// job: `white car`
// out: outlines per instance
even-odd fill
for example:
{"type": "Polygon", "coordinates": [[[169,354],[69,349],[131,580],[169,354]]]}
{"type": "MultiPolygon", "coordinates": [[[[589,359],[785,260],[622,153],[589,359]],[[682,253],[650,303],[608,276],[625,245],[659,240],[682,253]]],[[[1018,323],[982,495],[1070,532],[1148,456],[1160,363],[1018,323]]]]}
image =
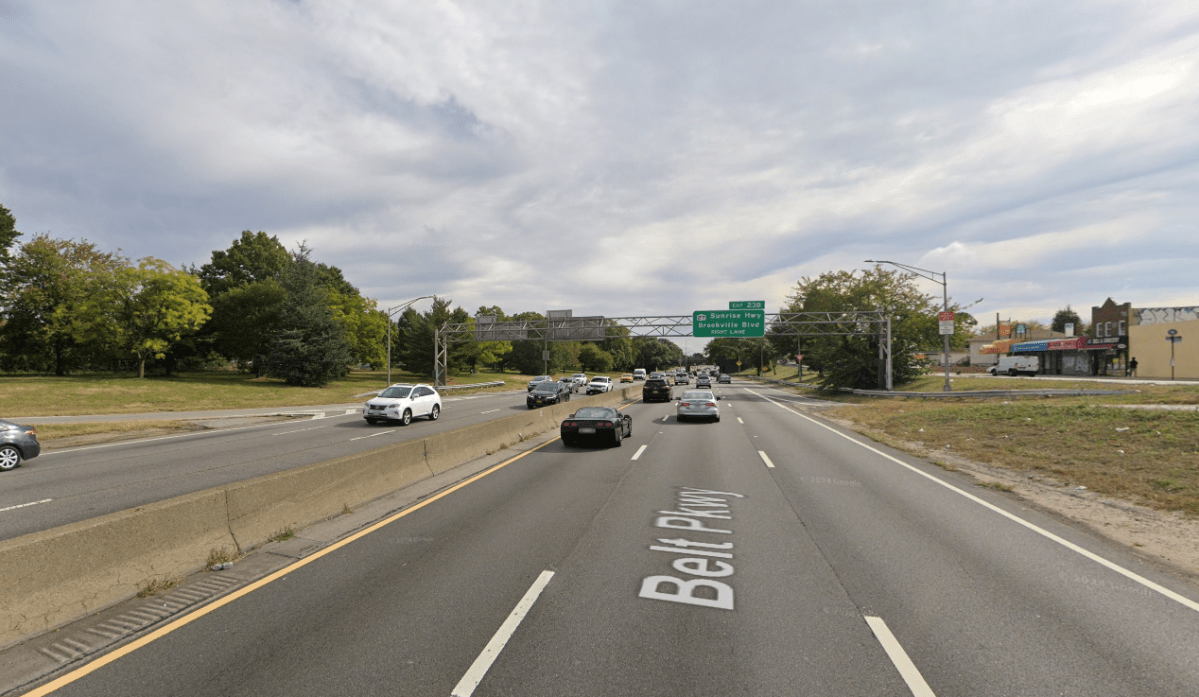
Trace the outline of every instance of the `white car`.
{"type": "Polygon", "coordinates": [[[582,373],[577,373],[572,375],[573,382],[577,387],[581,387],[586,388],[588,384],[588,379],[586,375],[582,373]]]}
{"type": "Polygon", "coordinates": [[[438,392],[429,385],[421,384],[393,384],[379,393],[376,397],[366,402],[362,412],[367,423],[372,425],[381,421],[388,422],[398,422],[406,426],[416,417],[426,417],[431,420],[437,420],[441,412],[441,398],[438,392]]]}
{"type": "Polygon", "coordinates": [[[586,391],[588,395],[610,392],[613,388],[613,384],[611,378],[606,376],[596,376],[587,384],[586,391]]]}

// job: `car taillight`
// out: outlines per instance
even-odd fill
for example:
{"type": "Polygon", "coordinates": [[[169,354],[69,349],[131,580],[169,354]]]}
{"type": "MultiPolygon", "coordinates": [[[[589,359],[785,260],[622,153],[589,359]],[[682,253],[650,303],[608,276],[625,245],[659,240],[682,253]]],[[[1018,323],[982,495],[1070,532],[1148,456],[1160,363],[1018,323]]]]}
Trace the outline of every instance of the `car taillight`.
{"type": "Polygon", "coordinates": [[[707,405],[706,406],[710,407],[714,407],[717,405],[714,403],[710,402],[705,404],[707,405]]]}
{"type": "Polygon", "coordinates": [[[600,426],[605,427],[611,427],[613,424],[610,422],[604,422],[599,424],[600,426]]]}
{"type": "Polygon", "coordinates": [[[680,406],[691,406],[691,404],[686,402],[682,402],[681,401],[680,406]]]}

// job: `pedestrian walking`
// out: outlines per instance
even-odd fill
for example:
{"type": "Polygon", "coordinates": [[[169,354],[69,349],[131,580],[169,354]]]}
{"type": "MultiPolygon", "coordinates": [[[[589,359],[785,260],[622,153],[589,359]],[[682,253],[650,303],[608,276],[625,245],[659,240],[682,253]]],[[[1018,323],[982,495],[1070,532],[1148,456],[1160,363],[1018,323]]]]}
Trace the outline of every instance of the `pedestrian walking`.
{"type": "Polygon", "coordinates": [[[1136,357],[1132,357],[1128,363],[1127,376],[1131,377],[1135,376],[1138,364],[1136,357]]]}

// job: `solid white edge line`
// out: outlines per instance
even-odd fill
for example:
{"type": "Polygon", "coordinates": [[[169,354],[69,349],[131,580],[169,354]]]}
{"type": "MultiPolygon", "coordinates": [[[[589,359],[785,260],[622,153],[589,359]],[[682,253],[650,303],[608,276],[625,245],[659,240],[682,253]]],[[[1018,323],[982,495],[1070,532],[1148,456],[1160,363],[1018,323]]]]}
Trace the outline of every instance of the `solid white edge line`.
{"type": "Polygon", "coordinates": [[[647,444],[643,444],[638,450],[632,457],[631,460],[635,461],[638,460],[642,453],[646,450],[648,446],[647,444]]]}
{"type": "Polygon", "coordinates": [[[935,697],[935,694],[928,685],[915,665],[881,618],[870,616],[863,616],[867,623],[911,691],[913,697],[935,697]]]}
{"type": "Polygon", "coordinates": [[[774,468],[775,466],[767,454],[763,451],[758,450],[758,453],[765,464],[769,468],[774,468]]]}
{"type": "Polygon", "coordinates": [[[454,697],[470,697],[513,634],[554,574],[554,572],[546,570],[542,572],[464,675],[450,694],[454,697]]]}
{"type": "Polygon", "coordinates": [[[762,396],[768,401],[785,410],[860,446],[964,497],[1040,535],[1170,599],[1192,610],[1199,612],[1199,603],[1160,585],[1100,556],[967,492],[835,429],[830,426],[787,407],[763,395],[762,396]]]}

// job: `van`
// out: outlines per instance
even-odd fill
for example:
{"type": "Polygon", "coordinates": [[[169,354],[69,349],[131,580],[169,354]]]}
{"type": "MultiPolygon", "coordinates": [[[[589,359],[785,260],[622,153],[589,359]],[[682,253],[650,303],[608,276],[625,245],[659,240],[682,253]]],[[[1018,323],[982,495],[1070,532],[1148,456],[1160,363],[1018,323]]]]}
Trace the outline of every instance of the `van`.
{"type": "Polygon", "coordinates": [[[1016,356],[1006,356],[1000,357],[999,361],[995,366],[991,366],[988,371],[991,375],[1006,374],[1010,376],[1014,376],[1018,374],[1024,374],[1030,376],[1035,376],[1039,371],[1039,357],[1035,356],[1020,355],[1016,356]]]}
{"type": "Polygon", "coordinates": [[[647,376],[646,369],[635,369],[633,372],[633,376],[634,380],[645,380],[647,376]]]}

